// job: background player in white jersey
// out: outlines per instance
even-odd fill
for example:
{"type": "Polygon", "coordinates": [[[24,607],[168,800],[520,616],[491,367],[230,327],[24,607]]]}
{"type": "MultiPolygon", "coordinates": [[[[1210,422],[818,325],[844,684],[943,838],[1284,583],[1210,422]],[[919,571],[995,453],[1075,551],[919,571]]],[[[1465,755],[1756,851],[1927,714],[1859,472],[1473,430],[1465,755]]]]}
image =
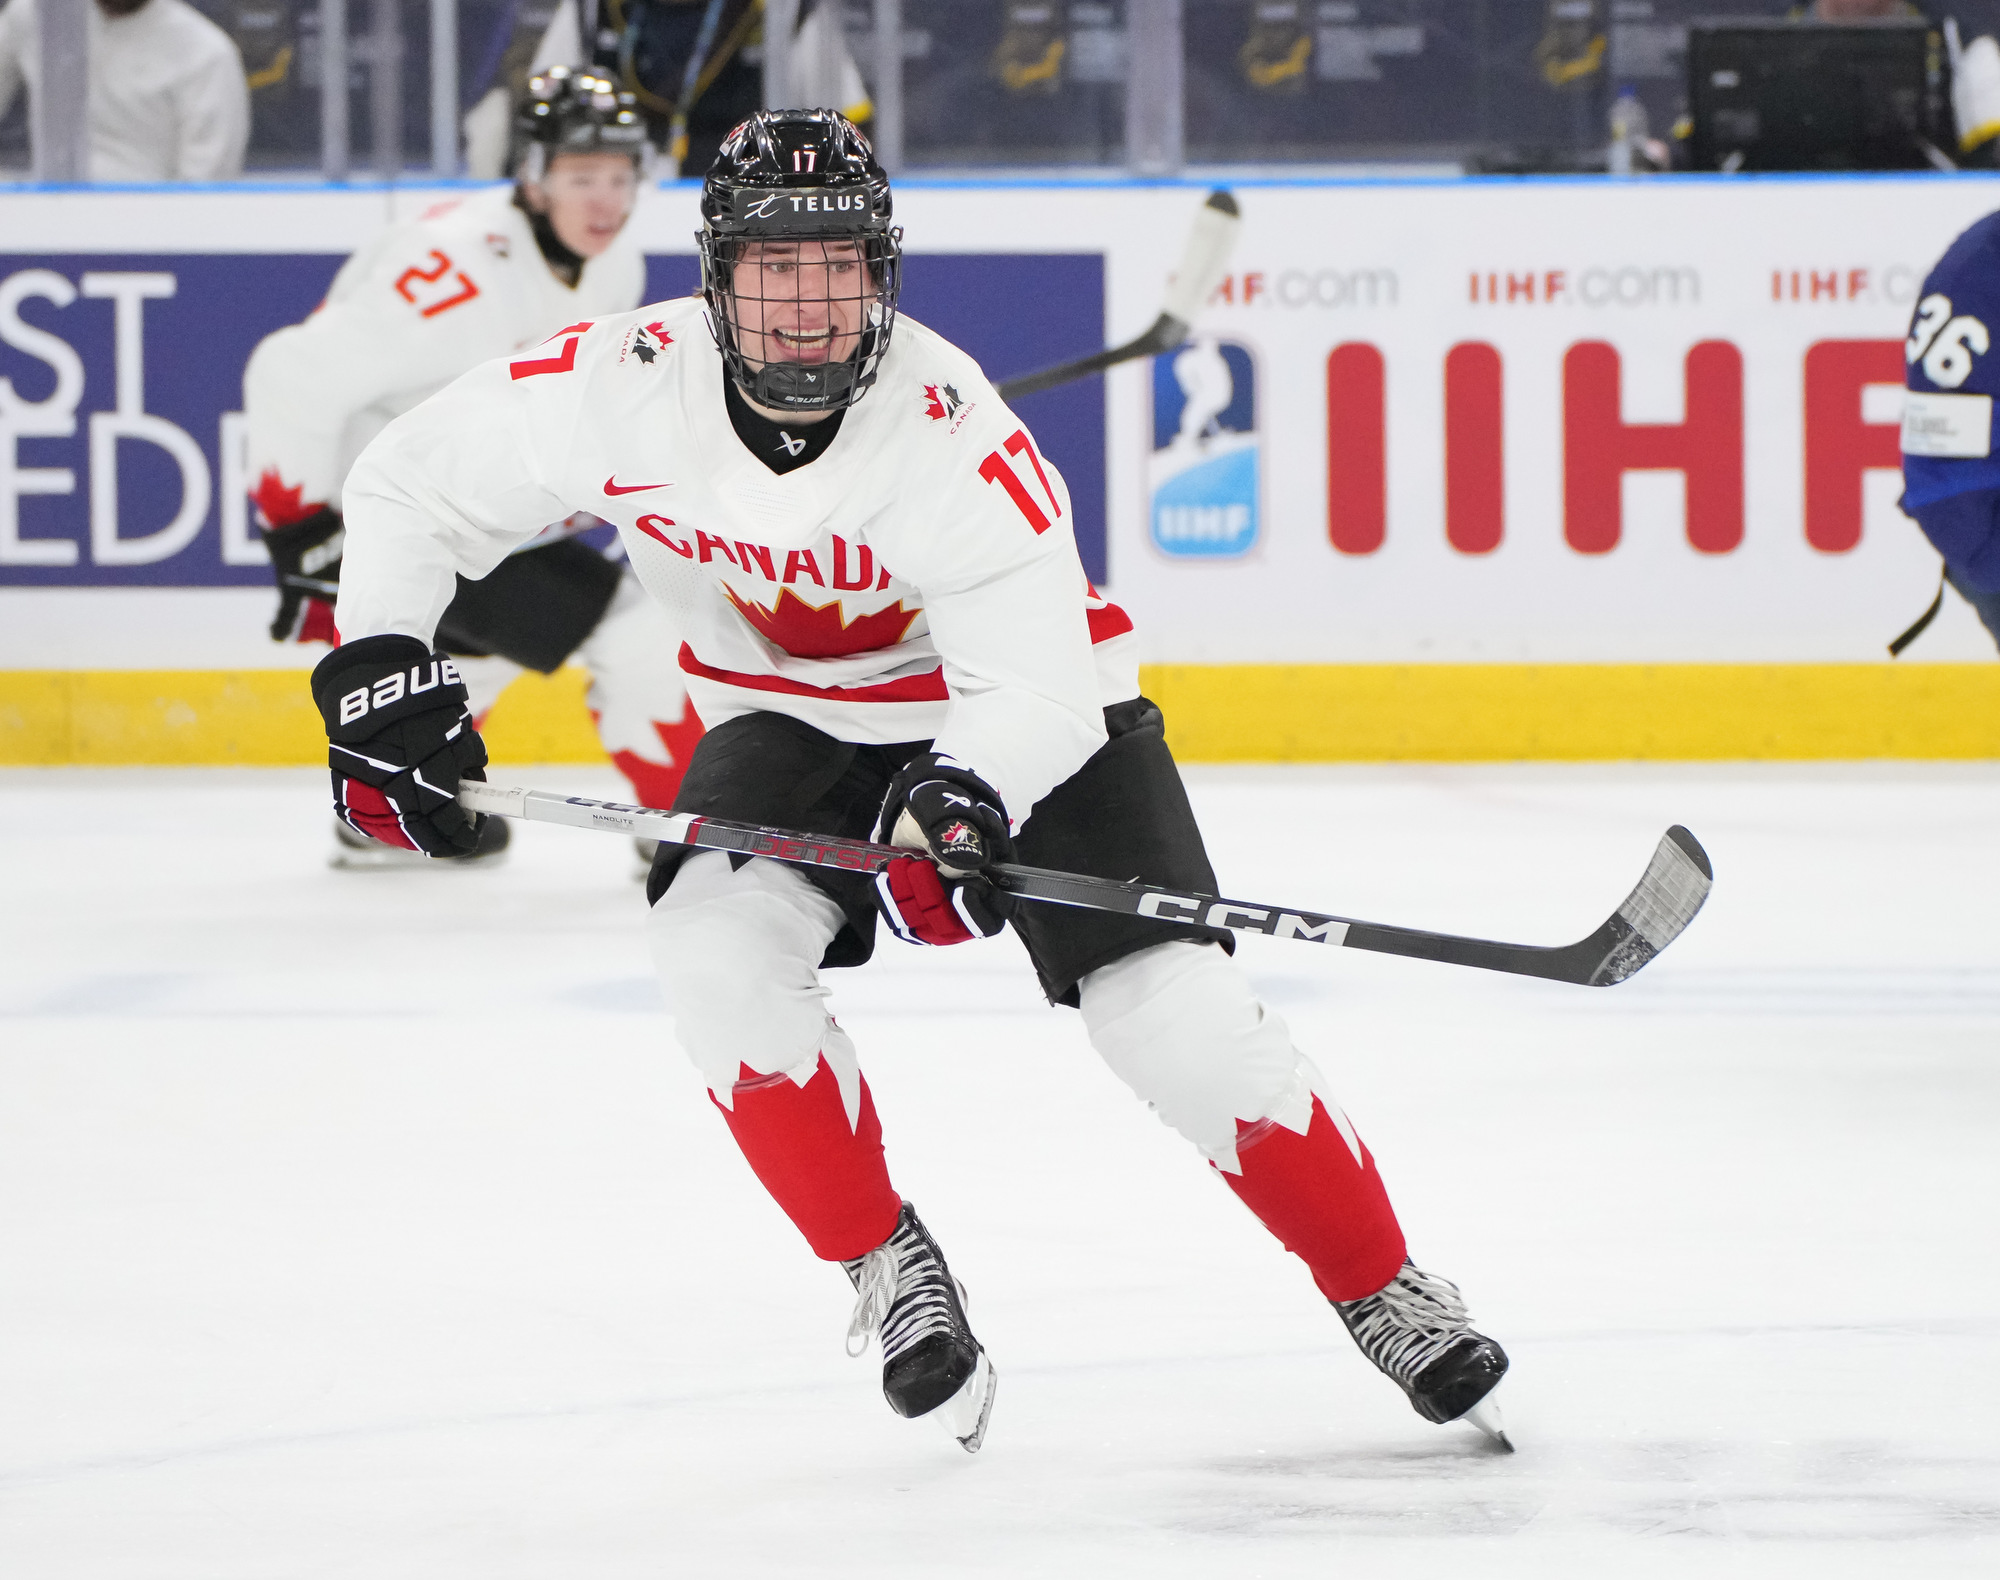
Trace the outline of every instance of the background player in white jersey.
{"type": "Polygon", "coordinates": [[[678,1032],[751,1167],[818,1256],[843,1264],[858,1293],[849,1346],[882,1340],[884,1393],[900,1415],[936,1417],[970,1450],[983,1440],[995,1379],[937,1243],[890,1181],[877,1113],[850,1038],[827,1014],[821,970],[867,960],[879,917],[909,942],[952,945],[1014,925],[1052,1002],[1079,1008],[1094,1047],[1307,1267],[1365,1352],[1433,1422],[1467,1417],[1501,1437],[1490,1395],[1508,1364],[1498,1344],[1475,1332],[1454,1286],[1415,1268],[1370,1155],[1317,1071],[1233,963],[1226,931],[1008,900],[979,875],[995,859],[1218,892],[1155,706],[1139,694],[1131,622],[1090,588],[1076,554],[1065,484],[971,360],[922,326],[895,318],[901,255],[887,181],[852,125],[827,110],[760,112],[726,141],[703,191],[704,303],[649,308],[571,331],[559,348],[477,370],[388,428],[358,464],[348,489],[349,563],[338,612],[350,640],[314,672],[337,784],[384,796],[427,850],[464,849],[476,830],[451,793],[486,755],[428,637],[458,574],[478,574],[550,515],[621,493],[609,506],[647,589],[671,607],[687,639],[680,659],[708,725],[675,810],[909,845],[880,877],[663,847],[649,881],[651,942],[678,1032]]]}
{"type": "MultiPolygon", "coordinates": [[[[637,306],[643,297],[644,259],[625,231],[650,159],[643,126],[629,100],[600,78],[558,67],[531,80],[517,124],[521,150],[516,184],[447,205],[384,236],[343,265],[324,304],[303,323],[278,331],[259,344],[245,371],[250,476],[281,592],[273,639],[337,642],[331,602],[340,574],[344,540],[339,493],[354,458],[388,422],[480,362],[535,344],[564,326],[637,306]]],[[[477,580],[461,580],[436,629],[437,641],[454,659],[480,717],[523,667],[550,674],[573,657],[592,673],[589,703],[603,744],[643,805],[669,806],[701,726],[679,682],[672,625],[627,572],[569,531],[598,525],[597,518],[564,510],[540,525],[547,529],[477,580]]],[[[375,807],[343,807],[339,863],[419,858],[398,825],[375,807]]],[[[489,855],[506,842],[496,821],[477,854],[489,855]]]]}

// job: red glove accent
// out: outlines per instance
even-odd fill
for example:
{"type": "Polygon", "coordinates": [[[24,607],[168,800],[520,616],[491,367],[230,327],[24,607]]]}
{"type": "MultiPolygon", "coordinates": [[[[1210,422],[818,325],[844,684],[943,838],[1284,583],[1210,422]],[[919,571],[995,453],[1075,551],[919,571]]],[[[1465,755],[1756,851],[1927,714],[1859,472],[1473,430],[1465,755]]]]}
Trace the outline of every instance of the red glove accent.
{"type": "Polygon", "coordinates": [[[977,875],[946,882],[933,860],[919,853],[893,858],[876,877],[879,909],[894,931],[906,942],[931,945],[949,945],[992,936],[1004,929],[1012,908],[1012,898],[977,875]]]}
{"type": "Polygon", "coordinates": [[[964,887],[956,885],[948,892],[934,863],[924,856],[913,854],[891,860],[876,878],[882,914],[899,937],[907,942],[931,945],[951,945],[983,935],[968,925],[968,920],[953,904],[964,887]]]}
{"type": "Polygon", "coordinates": [[[360,832],[387,845],[414,851],[420,848],[405,830],[400,813],[381,790],[344,777],[340,782],[345,797],[346,821],[360,832]]]}

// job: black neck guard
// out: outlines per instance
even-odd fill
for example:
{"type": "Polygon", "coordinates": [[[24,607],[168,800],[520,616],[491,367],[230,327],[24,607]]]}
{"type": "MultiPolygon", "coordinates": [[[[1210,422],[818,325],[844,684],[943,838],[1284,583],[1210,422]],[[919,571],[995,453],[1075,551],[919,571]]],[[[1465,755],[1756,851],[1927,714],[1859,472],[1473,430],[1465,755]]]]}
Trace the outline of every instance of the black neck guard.
{"type": "Polygon", "coordinates": [[[731,423],[741,442],[773,472],[782,475],[812,462],[825,452],[839,430],[846,411],[839,409],[819,421],[806,423],[775,422],[752,408],[732,379],[725,377],[725,399],[731,423]]]}

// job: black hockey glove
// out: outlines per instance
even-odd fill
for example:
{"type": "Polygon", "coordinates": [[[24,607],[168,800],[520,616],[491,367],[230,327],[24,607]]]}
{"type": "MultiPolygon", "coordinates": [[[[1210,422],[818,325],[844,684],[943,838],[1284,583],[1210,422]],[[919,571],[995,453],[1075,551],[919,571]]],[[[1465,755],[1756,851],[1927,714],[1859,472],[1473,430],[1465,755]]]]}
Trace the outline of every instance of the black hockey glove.
{"type": "Polygon", "coordinates": [[[960,878],[998,861],[1010,861],[1015,857],[1008,816],[997,793],[979,777],[950,758],[929,751],[915,756],[891,781],[877,825],[876,840],[926,850],[948,878],[960,878]]]}
{"type": "Polygon", "coordinates": [[[906,942],[948,945],[999,933],[1012,911],[1014,900],[981,876],[980,869],[1015,857],[1008,817],[996,792],[976,775],[946,757],[927,752],[917,755],[891,782],[877,826],[876,839],[923,851],[928,860],[915,856],[894,861],[876,878],[883,917],[906,942]]]}
{"type": "Polygon", "coordinates": [[[337,594],[344,543],[344,528],[341,516],[330,507],[324,507],[292,524],[265,530],[263,538],[274,567],[281,602],[269,631],[274,642],[333,640],[332,607],[337,594]]]}
{"type": "Polygon", "coordinates": [[[465,812],[455,800],[460,778],[483,779],[487,754],[467,709],[467,691],[452,660],[409,635],[372,636],[334,649],[313,671],[312,690],[328,731],[336,815],[359,833],[391,845],[442,858],[473,852],[483,818],[465,812]]]}

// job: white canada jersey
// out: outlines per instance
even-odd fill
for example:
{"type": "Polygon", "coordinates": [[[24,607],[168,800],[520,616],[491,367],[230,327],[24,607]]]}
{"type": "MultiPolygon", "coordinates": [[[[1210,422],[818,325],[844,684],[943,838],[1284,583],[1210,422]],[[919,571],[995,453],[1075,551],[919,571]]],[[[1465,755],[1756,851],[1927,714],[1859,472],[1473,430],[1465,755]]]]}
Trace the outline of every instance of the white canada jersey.
{"type": "Polygon", "coordinates": [[[324,304],[302,323],[279,330],[259,344],[245,370],[248,474],[268,524],[281,525],[336,500],[351,461],[386,424],[480,363],[538,342],[561,325],[638,306],[644,294],[644,261],[628,225],[606,252],[586,262],[573,289],[552,273],[536,244],[528,217],[512,202],[513,188],[501,187],[439,206],[416,221],[397,226],[349,259],[336,276],[324,304]]]}
{"type": "Polygon", "coordinates": [[[747,711],[780,711],[848,742],[884,744],[928,739],[993,785],[1017,821],[1104,742],[1103,707],[1138,695],[1131,622],[1090,588],[1076,554],[1066,484],[968,356],[913,320],[899,318],[875,385],[851,408],[824,454],[786,475],[773,474],[736,436],[725,408],[724,371],[699,300],[687,299],[568,328],[531,352],[477,369],[391,425],[357,462],[343,497],[348,533],[337,620],[348,639],[397,632],[429,640],[460,574],[477,579],[546,522],[583,509],[616,523],[641,582],[674,615],[690,695],[709,730],[747,711]]]}

